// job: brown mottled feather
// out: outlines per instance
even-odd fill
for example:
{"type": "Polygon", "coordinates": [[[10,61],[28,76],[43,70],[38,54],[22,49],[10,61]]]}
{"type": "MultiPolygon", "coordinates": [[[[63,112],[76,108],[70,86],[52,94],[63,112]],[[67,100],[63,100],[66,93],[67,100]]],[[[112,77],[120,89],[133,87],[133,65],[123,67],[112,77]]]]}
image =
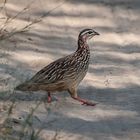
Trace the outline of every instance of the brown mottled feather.
{"type": "Polygon", "coordinates": [[[76,89],[79,84],[81,81],[85,76],[87,72],[89,63],[90,53],[89,47],[86,41],[89,37],[89,39],[94,35],[98,35],[96,32],[91,29],[85,29],[79,34],[78,43],[78,49],[74,53],[67,56],[59,59],[51,63],[47,66],[42,69],[38,72],[28,81],[16,87],[17,90],[23,90],[23,91],[27,90],[34,91],[39,90],[54,91],[68,90],[73,97],[74,94],[76,98],[76,89]]]}

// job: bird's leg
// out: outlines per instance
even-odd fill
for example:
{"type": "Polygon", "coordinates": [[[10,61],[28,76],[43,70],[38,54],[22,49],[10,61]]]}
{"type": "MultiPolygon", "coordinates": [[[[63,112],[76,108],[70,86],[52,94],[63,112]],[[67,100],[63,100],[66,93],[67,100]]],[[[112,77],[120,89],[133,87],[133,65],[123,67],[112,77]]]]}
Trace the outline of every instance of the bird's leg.
{"type": "Polygon", "coordinates": [[[76,88],[71,88],[69,89],[68,90],[68,91],[73,99],[78,100],[76,101],[82,102],[82,105],[93,106],[97,105],[96,104],[83,99],[77,96],[77,92],[76,88]]]}
{"type": "Polygon", "coordinates": [[[97,105],[95,104],[97,103],[93,103],[89,101],[83,99],[79,97],[72,97],[72,98],[81,102],[82,102],[82,105],[93,106],[97,105]]]}
{"type": "Polygon", "coordinates": [[[48,96],[47,101],[49,104],[52,100],[50,92],[48,92],[48,96]]]}

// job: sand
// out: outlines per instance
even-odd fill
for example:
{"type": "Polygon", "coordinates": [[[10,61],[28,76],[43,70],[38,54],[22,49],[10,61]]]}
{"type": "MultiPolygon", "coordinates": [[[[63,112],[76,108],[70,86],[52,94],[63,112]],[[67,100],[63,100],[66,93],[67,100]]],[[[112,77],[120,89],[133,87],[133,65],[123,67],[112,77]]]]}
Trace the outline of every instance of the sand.
{"type": "MultiPolygon", "coordinates": [[[[140,0],[134,0],[70,0],[66,1],[46,0],[33,1],[29,0],[20,1],[16,0],[11,0],[6,3],[6,10],[0,10],[0,25],[2,25],[7,17],[13,17],[22,10],[24,11],[14,19],[9,22],[6,26],[6,30],[10,33],[13,29],[20,30],[31,22],[39,20],[42,15],[46,14],[42,21],[35,24],[26,32],[21,32],[12,36],[11,38],[5,39],[0,41],[0,127],[0,140],[4,139],[4,135],[12,139],[17,139],[21,136],[20,133],[26,131],[24,128],[25,121],[31,114],[30,123],[25,126],[28,132],[21,138],[28,140],[33,132],[41,131],[36,136],[37,140],[140,140],[140,52],[140,30],[139,26],[140,22],[140,0]],[[89,69],[87,75],[81,83],[78,89],[79,96],[97,103],[96,107],[84,106],[72,99],[67,92],[53,93],[53,101],[50,105],[42,100],[46,98],[46,93],[42,91],[32,93],[26,92],[13,92],[14,87],[33,76],[36,72],[51,62],[59,58],[67,55],[73,52],[77,49],[77,38],[80,31],[85,28],[92,28],[101,34],[89,42],[91,53],[91,57],[89,69]],[[8,118],[7,114],[12,102],[15,102],[8,118]],[[36,106],[38,107],[31,113],[36,106]],[[48,10],[51,13],[47,14],[48,10]],[[25,11],[23,9],[27,7],[25,11]]],[[[2,8],[2,0],[0,6],[2,8]]]]}

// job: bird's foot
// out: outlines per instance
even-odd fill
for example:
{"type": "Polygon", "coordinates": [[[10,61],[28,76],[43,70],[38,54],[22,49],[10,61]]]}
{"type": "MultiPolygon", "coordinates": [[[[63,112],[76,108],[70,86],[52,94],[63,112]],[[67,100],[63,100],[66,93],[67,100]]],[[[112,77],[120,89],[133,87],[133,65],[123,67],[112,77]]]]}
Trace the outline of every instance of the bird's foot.
{"type": "Polygon", "coordinates": [[[50,103],[53,101],[59,101],[59,98],[55,96],[51,97],[51,95],[48,95],[47,98],[47,102],[50,103]]]}
{"type": "Polygon", "coordinates": [[[50,103],[51,103],[52,100],[50,92],[48,92],[47,102],[50,103]]]}
{"type": "Polygon", "coordinates": [[[83,103],[82,101],[82,105],[93,106],[94,106],[98,103],[93,103],[88,101],[84,101],[83,103]]]}
{"type": "Polygon", "coordinates": [[[89,101],[82,99],[79,97],[72,97],[72,98],[81,102],[82,102],[82,105],[93,106],[94,106],[98,103],[93,103],[89,101]]]}
{"type": "Polygon", "coordinates": [[[48,96],[47,101],[49,103],[51,103],[52,99],[51,96],[48,96]]]}

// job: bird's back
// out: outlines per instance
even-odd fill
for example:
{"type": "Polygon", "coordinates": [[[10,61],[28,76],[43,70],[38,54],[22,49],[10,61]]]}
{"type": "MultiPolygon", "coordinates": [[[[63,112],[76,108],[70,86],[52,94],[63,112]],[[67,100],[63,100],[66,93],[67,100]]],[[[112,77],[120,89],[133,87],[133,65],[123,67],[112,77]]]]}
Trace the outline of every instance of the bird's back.
{"type": "Polygon", "coordinates": [[[32,90],[30,91],[41,90],[51,91],[60,90],[64,90],[68,89],[69,86],[77,86],[84,77],[87,71],[88,67],[90,54],[88,49],[83,49],[85,50],[78,50],[74,53],[65,57],[59,59],[51,63],[42,69],[33,76],[30,80],[23,84],[17,87],[17,89],[22,90],[32,90]]]}

